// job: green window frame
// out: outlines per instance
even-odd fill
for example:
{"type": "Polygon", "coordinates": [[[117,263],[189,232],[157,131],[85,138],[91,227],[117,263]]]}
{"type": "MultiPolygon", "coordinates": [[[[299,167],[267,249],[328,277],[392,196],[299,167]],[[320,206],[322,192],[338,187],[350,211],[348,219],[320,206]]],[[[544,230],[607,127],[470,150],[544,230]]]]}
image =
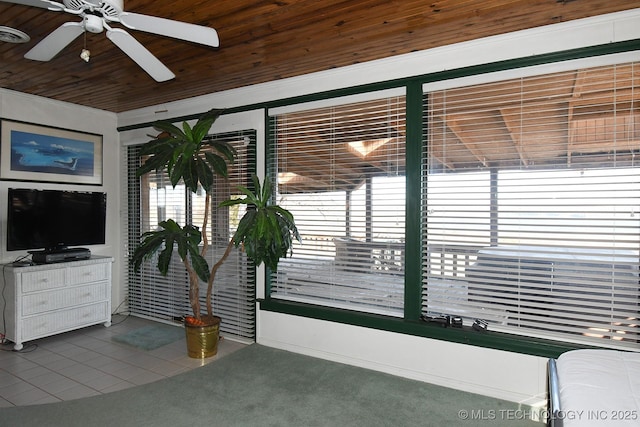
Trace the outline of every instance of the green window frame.
{"type": "MultiPolygon", "coordinates": [[[[336,308],[273,299],[270,295],[270,285],[268,281],[266,296],[260,303],[260,309],[378,329],[394,332],[546,357],[555,357],[568,349],[585,347],[585,345],[498,332],[476,333],[466,328],[461,329],[447,328],[421,321],[422,267],[421,215],[423,199],[421,180],[424,172],[423,155],[422,149],[428,124],[424,122],[423,105],[423,84],[488,73],[621,53],[637,50],[640,46],[637,40],[604,45],[530,57],[473,66],[403,79],[326,92],[268,103],[266,107],[275,107],[322,99],[397,87],[406,87],[407,198],[406,209],[405,305],[403,318],[396,318],[368,313],[362,313],[336,308]]],[[[267,139],[267,171],[272,165],[272,139],[267,139]]],[[[268,130],[271,124],[266,114],[265,121],[268,130]]]]}

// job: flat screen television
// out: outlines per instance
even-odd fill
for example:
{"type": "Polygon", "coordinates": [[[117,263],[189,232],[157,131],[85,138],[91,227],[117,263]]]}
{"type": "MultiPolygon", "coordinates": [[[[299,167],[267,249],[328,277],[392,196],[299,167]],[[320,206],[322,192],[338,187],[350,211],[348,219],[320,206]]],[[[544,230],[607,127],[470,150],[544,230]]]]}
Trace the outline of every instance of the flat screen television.
{"type": "Polygon", "coordinates": [[[17,188],[8,188],[7,240],[7,251],[26,250],[40,250],[48,252],[61,251],[71,246],[105,244],[106,212],[106,194],[102,192],[86,192],[55,190],[41,190],[17,188]]]}

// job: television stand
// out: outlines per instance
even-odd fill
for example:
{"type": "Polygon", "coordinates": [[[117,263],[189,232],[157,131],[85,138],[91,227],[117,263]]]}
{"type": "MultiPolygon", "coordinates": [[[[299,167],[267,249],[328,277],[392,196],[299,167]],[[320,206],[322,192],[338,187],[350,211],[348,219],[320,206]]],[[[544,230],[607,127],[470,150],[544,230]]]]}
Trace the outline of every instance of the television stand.
{"type": "Polygon", "coordinates": [[[28,251],[32,256],[32,261],[37,264],[43,264],[90,259],[91,257],[91,253],[89,249],[85,248],[66,248],[62,249],[37,251],[28,251]]]}
{"type": "Polygon", "coordinates": [[[88,260],[43,265],[17,266],[10,264],[2,266],[4,273],[0,278],[0,288],[4,289],[5,304],[4,315],[0,315],[0,330],[6,334],[6,339],[14,343],[14,350],[18,351],[22,349],[25,342],[101,323],[109,327],[111,323],[111,287],[112,281],[111,272],[114,258],[95,256],[88,260]]]}

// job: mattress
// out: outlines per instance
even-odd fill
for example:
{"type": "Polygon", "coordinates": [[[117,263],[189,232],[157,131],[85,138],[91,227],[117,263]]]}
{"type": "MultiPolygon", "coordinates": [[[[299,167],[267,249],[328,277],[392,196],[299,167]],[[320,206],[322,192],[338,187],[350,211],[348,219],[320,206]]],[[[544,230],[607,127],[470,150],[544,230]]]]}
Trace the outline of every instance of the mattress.
{"type": "Polygon", "coordinates": [[[576,350],[562,354],[557,361],[560,401],[562,411],[559,415],[562,419],[564,427],[616,426],[640,426],[640,354],[636,353],[607,350],[576,350]]]}

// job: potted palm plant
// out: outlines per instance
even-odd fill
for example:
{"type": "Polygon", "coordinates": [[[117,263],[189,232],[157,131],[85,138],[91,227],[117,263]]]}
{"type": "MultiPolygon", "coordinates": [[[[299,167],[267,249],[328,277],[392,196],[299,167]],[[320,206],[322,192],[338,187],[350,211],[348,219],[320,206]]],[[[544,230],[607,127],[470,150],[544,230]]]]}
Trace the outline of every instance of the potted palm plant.
{"type": "Polygon", "coordinates": [[[279,260],[291,252],[293,239],[301,240],[293,216],[289,211],[270,202],[272,187],[267,177],[261,186],[257,176],[253,176],[254,191],[242,186],[237,189],[246,197],[224,201],[220,206],[226,207],[238,204],[248,204],[246,212],[241,219],[221,258],[210,267],[205,257],[208,249],[207,229],[213,186],[215,178],[228,179],[228,168],[235,160],[235,151],[231,145],[225,142],[207,139],[208,132],[223,110],[213,109],[202,115],[192,127],[185,121],[181,128],[168,121],[157,121],[153,126],[162,133],[141,148],[140,155],[148,158],[137,171],[138,177],[153,171],[166,171],[173,186],[181,182],[194,194],[201,187],[205,193],[205,211],[201,228],[189,223],[181,225],[172,219],[161,221],[156,230],[145,232],[131,258],[135,271],[139,271],[143,262],[157,254],[157,267],[161,274],[167,274],[175,249],[187,272],[189,280],[189,299],[193,315],[185,317],[188,350],[190,357],[208,357],[217,353],[220,318],[213,313],[212,295],[216,272],[228,257],[234,247],[242,246],[249,258],[257,265],[263,263],[272,270],[277,270],[279,260]],[[206,313],[202,313],[200,301],[200,283],[206,283],[206,313]]]}

